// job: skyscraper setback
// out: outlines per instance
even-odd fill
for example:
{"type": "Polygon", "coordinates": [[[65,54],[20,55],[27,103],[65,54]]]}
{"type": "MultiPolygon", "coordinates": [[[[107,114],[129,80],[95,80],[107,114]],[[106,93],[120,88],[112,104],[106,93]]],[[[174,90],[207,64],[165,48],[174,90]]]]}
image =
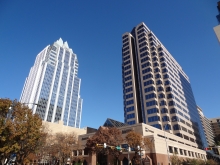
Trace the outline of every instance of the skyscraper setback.
{"type": "Polygon", "coordinates": [[[63,42],[61,38],[53,44],[48,46],[41,51],[37,56],[34,65],[30,70],[29,75],[26,79],[22,92],[20,99],[21,102],[27,104],[31,109],[32,107],[33,113],[39,114],[43,121],[54,122],[63,121],[64,125],[75,127],[79,128],[81,122],[82,104],[82,100],[80,97],[80,89],[81,79],[77,78],[78,68],[78,62],[77,57],[69,47],[67,42],[63,42]]]}
{"type": "Polygon", "coordinates": [[[167,131],[192,142],[198,143],[197,144],[200,149],[207,145],[202,127],[189,79],[180,66],[159,40],[147,26],[143,22],[134,28],[131,32],[124,33],[122,37],[123,42],[122,53],[123,94],[124,102],[124,121],[128,124],[145,123],[157,128],[167,131]]]}

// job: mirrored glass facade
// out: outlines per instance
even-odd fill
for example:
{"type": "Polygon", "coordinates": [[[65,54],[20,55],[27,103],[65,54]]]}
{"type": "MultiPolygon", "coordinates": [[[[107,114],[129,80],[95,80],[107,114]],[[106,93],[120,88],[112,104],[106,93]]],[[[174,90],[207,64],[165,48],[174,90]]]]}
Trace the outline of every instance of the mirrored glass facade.
{"type": "Polygon", "coordinates": [[[34,66],[31,69],[29,75],[26,79],[21,96],[20,101],[23,103],[28,104],[31,109],[32,107],[33,113],[39,114],[42,120],[50,122],[57,122],[61,120],[66,125],[79,128],[80,127],[82,108],[82,103],[83,101],[80,97],[80,89],[81,79],[77,78],[78,70],[78,62],[77,57],[69,47],[67,42],[63,42],[61,38],[59,40],[48,46],[39,53],[36,58],[34,66]]]}

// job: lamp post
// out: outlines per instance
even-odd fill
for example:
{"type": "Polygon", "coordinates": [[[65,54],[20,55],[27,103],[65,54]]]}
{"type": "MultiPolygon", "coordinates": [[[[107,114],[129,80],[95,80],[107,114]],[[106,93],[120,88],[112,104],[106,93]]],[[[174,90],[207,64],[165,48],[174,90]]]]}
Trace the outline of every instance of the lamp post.
{"type": "MultiPolygon", "coordinates": [[[[164,131],[164,135],[165,139],[167,152],[168,158],[168,164],[170,161],[169,153],[168,149],[167,140],[165,132],[165,130],[164,131]]],[[[166,128],[166,127],[168,124],[169,123],[166,124],[164,129],[167,129],[166,128]]]]}
{"type": "Polygon", "coordinates": [[[129,165],[130,160],[129,156],[130,148],[128,145],[128,165],[129,165]]]}

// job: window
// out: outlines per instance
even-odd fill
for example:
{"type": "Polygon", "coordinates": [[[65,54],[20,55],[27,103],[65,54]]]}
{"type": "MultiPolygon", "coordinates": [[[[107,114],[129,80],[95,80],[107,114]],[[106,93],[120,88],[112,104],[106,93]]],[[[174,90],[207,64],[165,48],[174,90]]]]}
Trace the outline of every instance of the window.
{"type": "Polygon", "coordinates": [[[130,101],[126,101],[126,105],[129,105],[134,103],[134,101],[132,100],[128,100],[130,101]]]}
{"type": "Polygon", "coordinates": [[[162,52],[158,54],[160,55],[158,56],[163,56],[165,54],[162,52]]]}
{"type": "Polygon", "coordinates": [[[131,125],[135,124],[135,121],[134,120],[132,121],[127,122],[127,124],[131,125]]]}
{"type": "Polygon", "coordinates": [[[156,74],[155,78],[158,79],[156,78],[161,78],[161,75],[160,74],[156,74]]]}
{"type": "Polygon", "coordinates": [[[132,76],[127,76],[129,77],[125,77],[124,80],[125,81],[131,80],[132,78],[132,76]]]}
{"type": "Polygon", "coordinates": [[[164,130],[171,130],[171,128],[170,124],[166,124],[163,126],[164,130]]]}
{"type": "Polygon", "coordinates": [[[167,108],[162,108],[161,110],[161,114],[168,113],[168,112],[167,108]]]}
{"type": "Polygon", "coordinates": [[[171,87],[167,87],[166,90],[166,92],[172,91],[172,88],[171,87]]]}
{"type": "Polygon", "coordinates": [[[162,82],[163,81],[159,80],[155,83],[158,85],[162,84],[162,82]]]}
{"type": "Polygon", "coordinates": [[[165,67],[163,70],[162,68],[162,73],[168,72],[168,71],[165,67]]]}
{"type": "Polygon", "coordinates": [[[174,124],[176,125],[173,125],[173,130],[180,130],[180,126],[178,124],[174,124]]]}
{"type": "Polygon", "coordinates": [[[160,57],[160,62],[165,61],[165,58],[163,56],[161,59],[160,57]]]}
{"type": "Polygon", "coordinates": [[[152,72],[152,69],[151,68],[147,68],[147,69],[142,70],[142,74],[144,74],[148,72],[152,72]]]}
{"type": "Polygon", "coordinates": [[[141,63],[145,62],[146,61],[151,59],[148,57],[144,57],[146,58],[141,59],[141,63]]]}
{"type": "Polygon", "coordinates": [[[160,92],[160,91],[164,91],[163,87],[158,87],[157,91],[160,92]]]}
{"type": "Polygon", "coordinates": [[[148,52],[143,52],[145,53],[140,54],[140,57],[143,57],[149,54],[148,52]]]}
{"type": "Polygon", "coordinates": [[[147,114],[159,113],[158,109],[156,108],[152,108],[147,110],[147,114]]]}
{"type": "Polygon", "coordinates": [[[145,99],[147,99],[156,98],[156,94],[154,93],[152,93],[147,95],[146,94],[145,99]]]}
{"type": "Polygon", "coordinates": [[[170,81],[168,79],[166,82],[165,80],[165,85],[169,85],[170,83],[170,81]]]}
{"type": "Polygon", "coordinates": [[[124,61],[124,66],[130,63],[130,60],[129,60],[125,62],[124,61]]]}
{"type": "Polygon", "coordinates": [[[165,67],[166,65],[166,63],[162,63],[161,66],[161,67],[165,67]]]}
{"type": "Polygon", "coordinates": [[[167,97],[167,99],[174,98],[173,94],[168,94],[167,97]]]}
{"type": "Polygon", "coordinates": [[[170,109],[170,114],[177,113],[177,110],[175,108],[171,108],[173,109],[170,109]]]}
{"type": "Polygon", "coordinates": [[[150,101],[146,103],[146,105],[147,107],[155,105],[158,105],[157,101],[153,100],[154,101],[150,101]]]}
{"type": "Polygon", "coordinates": [[[181,133],[177,133],[174,135],[181,137],[183,137],[181,133]]]}
{"type": "Polygon", "coordinates": [[[161,125],[159,124],[153,124],[155,125],[150,125],[156,128],[161,129],[161,125]]]}
{"type": "Polygon", "coordinates": [[[159,66],[159,64],[157,62],[153,64],[154,67],[159,66]]]}
{"type": "Polygon", "coordinates": [[[159,49],[158,47],[158,51],[162,51],[164,49],[160,47],[159,49]]]}
{"type": "Polygon", "coordinates": [[[174,116],[170,119],[174,122],[175,121],[179,121],[179,118],[176,116],[174,116]]]}
{"type": "Polygon", "coordinates": [[[153,87],[147,87],[149,88],[145,88],[145,93],[152,91],[155,91],[155,88],[153,87]]]}
{"type": "Polygon", "coordinates": [[[153,80],[149,80],[149,81],[144,82],[144,86],[151,85],[149,84],[154,84],[154,81],[153,80]]]}
{"type": "Polygon", "coordinates": [[[148,67],[146,66],[151,66],[151,64],[152,63],[148,62],[144,64],[143,63],[142,68],[148,67]]]}
{"type": "Polygon", "coordinates": [[[152,52],[151,55],[153,56],[157,55],[156,52],[152,52]]]}
{"type": "Polygon", "coordinates": [[[125,71],[124,76],[126,76],[130,74],[131,74],[131,70],[126,72],[125,71]]]}
{"type": "Polygon", "coordinates": [[[158,96],[158,98],[165,98],[165,95],[162,93],[161,92],[158,96]]]}
{"type": "Polygon", "coordinates": [[[154,61],[158,61],[157,57],[155,57],[151,59],[154,61]]]}
{"type": "Polygon", "coordinates": [[[125,83],[125,87],[132,85],[132,81],[125,83]]]}
{"type": "Polygon", "coordinates": [[[123,60],[124,61],[125,61],[131,58],[129,57],[131,56],[126,56],[128,57],[124,57],[123,60]]]}
{"type": "Polygon", "coordinates": [[[126,95],[126,99],[133,97],[133,93],[129,94],[126,95]]]}
{"type": "Polygon", "coordinates": [[[156,73],[161,71],[159,70],[161,69],[158,68],[154,69],[155,74],[156,73]]]}
{"type": "Polygon", "coordinates": [[[159,116],[151,116],[153,117],[148,117],[148,122],[160,121],[160,120],[159,116]]]}
{"type": "Polygon", "coordinates": [[[182,126],[181,129],[186,132],[187,132],[187,129],[186,128],[182,126]]]}
{"type": "Polygon", "coordinates": [[[163,99],[160,103],[160,106],[162,106],[166,105],[166,101],[164,100],[163,99]]]}
{"type": "Polygon", "coordinates": [[[169,78],[169,75],[167,74],[166,73],[163,77],[164,79],[169,78]]]}
{"type": "Polygon", "coordinates": [[[172,153],[173,153],[173,149],[170,145],[169,147],[169,152],[172,153]]]}
{"type": "Polygon", "coordinates": [[[143,76],[143,80],[145,80],[149,78],[153,78],[153,75],[152,74],[148,74],[148,75],[143,76]]]}
{"type": "Polygon", "coordinates": [[[148,47],[146,46],[140,49],[140,53],[146,50],[148,50],[148,47]]]}
{"type": "Polygon", "coordinates": [[[133,90],[133,88],[131,87],[126,89],[125,88],[125,93],[127,93],[133,90]]]}
{"type": "Polygon", "coordinates": [[[144,42],[140,44],[139,47],[140,48],[148,44],[146,43],[148,42],[144,42]]]}
{"type": "Polygon", "coordinates": [[[128,114],[127,117],[127,119],[130,119],[135,117],[135,114],[133,112],[132,114],[128,114]]]}
{"type": "Polygon", "coordinates": [[[174,149],[175,154],[178,154],[178,150],[175,146],[174,149]]]}
{"type": "Polygon", "coordinates": [[[151,50],[152,51],[156,50],[155,47],[152,47],[151,50]]]}
{"type": "Polygon", "coordinates": [[[130,69],[132,67],[129,65],[125,67],[124,66],[124,71],[130,69]]]}
{"type": "Polygon", "coordinates": [[[170,121],[168,116],[163,116],[162,119],[163,122],[168,121],[170,121]]]}
{"type": "Polygon", "coordinates": [[[134,106],[126,108],[126,111],[129,112],[134,110],[134,106]]]}

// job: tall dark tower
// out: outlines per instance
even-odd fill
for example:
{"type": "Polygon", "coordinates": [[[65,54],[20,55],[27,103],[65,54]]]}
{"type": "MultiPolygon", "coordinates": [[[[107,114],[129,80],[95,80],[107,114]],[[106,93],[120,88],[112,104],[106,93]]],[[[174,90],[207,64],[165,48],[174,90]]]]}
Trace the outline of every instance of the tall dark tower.
{"type": "Polygon", "coordinates": [[[124,102],[124,121],[128,124],[145,123],[157,128],[161,129],[190,141],[197,143],[198,147],[201,148],[208,145],[206,141],[197,109],[196,103],[194,98],[189,79],[180,66],[170,53],[166,49],[156,36],[153,33],[143,22],[134,28],[130,33],[124,33],[122,37],[123,42],[122,53],[123,94],[124,102]]]}

